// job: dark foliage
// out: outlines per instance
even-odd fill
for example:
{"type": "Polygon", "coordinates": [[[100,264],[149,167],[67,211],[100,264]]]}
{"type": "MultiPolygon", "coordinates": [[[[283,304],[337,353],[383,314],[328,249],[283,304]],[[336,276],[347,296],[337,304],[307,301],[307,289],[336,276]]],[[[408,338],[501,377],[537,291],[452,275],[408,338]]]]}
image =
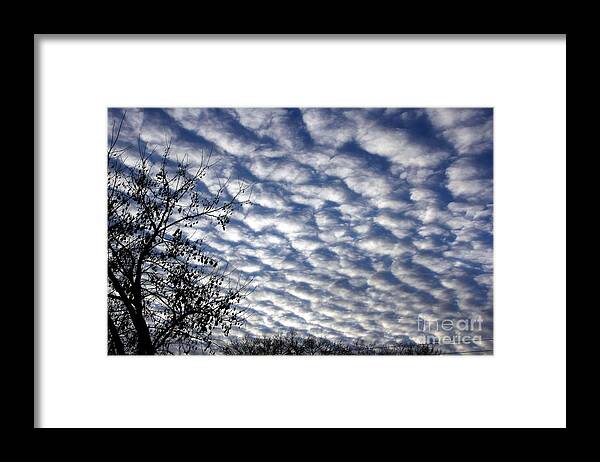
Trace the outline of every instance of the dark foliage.
{"type": "Polygon", "coordinates": [[[127,162],[127,149],[118,149],[117,144],[124,117],[119,126],[114,126],[108,151],[108,354],[151,354],[187,353],[210,347],[212,330],[219,328],[227,335],[232,327],[242,325],[242,311],[238,304],[246,294],[249,281],[236,280],[219,259],[207,254],[202,240],[193,236],[193,228],[203,219],[225,230],[233,211],[249,201],[239,199],[246,191],[245,185],[240,184],[235,194],[229,194],[228,182],[223,183],[216,193],[205,196],[200,193],[199,185],[211,167],[211,154],[203,155],[193,171],[186,157],[179,159],[172,156],[170,141],[166,141],[161,153],[150,149],[138,138],[138,152],[133,163],[127,162]]]}
{"type": "Polygon", "coordinates": [[[285,334],[276,334],[271,336],[255,337],[250,336],[229,338],[226,344],[220,348],[222,354],[229,355],[437,355],[441,353],[434,345],[426,344],[414,344],[402,343],[379,345],[357,341],[350,343],[346,343],[339,341],[332,341],[325,338],[312,336],[304,337],[298,336],[293,330],[285,334]]]}

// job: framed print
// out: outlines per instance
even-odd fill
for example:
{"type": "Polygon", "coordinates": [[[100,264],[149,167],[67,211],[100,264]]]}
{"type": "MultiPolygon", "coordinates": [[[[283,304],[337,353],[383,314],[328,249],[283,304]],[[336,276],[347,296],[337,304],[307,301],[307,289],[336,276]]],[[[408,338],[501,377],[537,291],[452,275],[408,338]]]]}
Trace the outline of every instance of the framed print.
{"type": "Polygon", "coordinates": [[[34,426],[38,428],[415,428],[566,427],[566,35],[536,36],[467,35],[305,36],[34,35],[34,426]]]}

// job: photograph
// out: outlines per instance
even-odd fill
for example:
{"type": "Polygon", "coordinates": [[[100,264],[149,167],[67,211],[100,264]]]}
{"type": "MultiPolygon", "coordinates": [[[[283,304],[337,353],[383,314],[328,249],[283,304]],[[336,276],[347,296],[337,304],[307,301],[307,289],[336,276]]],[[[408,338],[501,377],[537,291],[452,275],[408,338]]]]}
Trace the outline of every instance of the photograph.
{"type": "Polygon", "coordinates": [[[107,111],[107,325],[106,350],[108,355],[411,355],[493,355],[494,195],[494,109],[488,107],[111,107],[107,111]]]}

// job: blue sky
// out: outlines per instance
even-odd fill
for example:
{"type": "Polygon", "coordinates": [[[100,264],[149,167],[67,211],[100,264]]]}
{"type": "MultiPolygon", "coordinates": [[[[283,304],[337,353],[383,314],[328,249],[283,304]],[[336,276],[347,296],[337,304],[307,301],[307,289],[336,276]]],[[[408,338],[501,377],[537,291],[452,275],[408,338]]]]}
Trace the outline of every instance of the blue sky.
{"type": "MultiPolygon", "coordinates": [[[[352,109],[348,108],[128,109],[122,140],[133,143],[139,134],[150,144],[163,144],[166,135],[172,138],[174,153],[187,153],[192,163],[200,159],[200,151],[213,148],[220,159],[204,186],[211,191],[218,185],[218,178],[229,177],[253,184],[252,206],[236,213],[226,231],[216,227],[200,225],[210,252],[229,263],[242,275],[253,276],[255,289],[246,302],[249,316],[245,326],[234,334],[264,335],[294,329],[299,332],[347,341],[359,338],[382,343],[423,337],[417,329],[417,316],[431,320],[482,319],[483,338],[492,339],[493,158],[491,109],[352,109]]],[[[122,115],[122,109],[110,109],[108,126],[122,115]]],[[[491,348],[490,343],[474,346],[450,346],[446,349],[491,348]]]]}

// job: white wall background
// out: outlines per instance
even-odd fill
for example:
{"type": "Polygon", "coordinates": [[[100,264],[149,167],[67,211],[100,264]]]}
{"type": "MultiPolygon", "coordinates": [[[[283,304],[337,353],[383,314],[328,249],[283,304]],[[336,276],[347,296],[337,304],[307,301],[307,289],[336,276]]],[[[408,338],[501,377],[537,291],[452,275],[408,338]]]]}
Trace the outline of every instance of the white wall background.
{"type": "Polygon", "coordinates": [[[266,40],[198,38],[118,39],[38,37],[37,56],[39,125],[38,129],[40,265],[38,320],[39,404],[37,426],[54,427],[217,427],[222,426],[427,427],[549,427],[566,425],[566,196],[566,39],[559,37],[552,39],[471,39],[425,38],[266,40]],[[106,108],[110,106],[230,106],[274,106],[495,107],[495,356],[307,358],[197,357],[107,357],[106,352],[106,263],[105,240],[106,108]],[[523,335],[536,327],[538,336],[523,335]]]}

